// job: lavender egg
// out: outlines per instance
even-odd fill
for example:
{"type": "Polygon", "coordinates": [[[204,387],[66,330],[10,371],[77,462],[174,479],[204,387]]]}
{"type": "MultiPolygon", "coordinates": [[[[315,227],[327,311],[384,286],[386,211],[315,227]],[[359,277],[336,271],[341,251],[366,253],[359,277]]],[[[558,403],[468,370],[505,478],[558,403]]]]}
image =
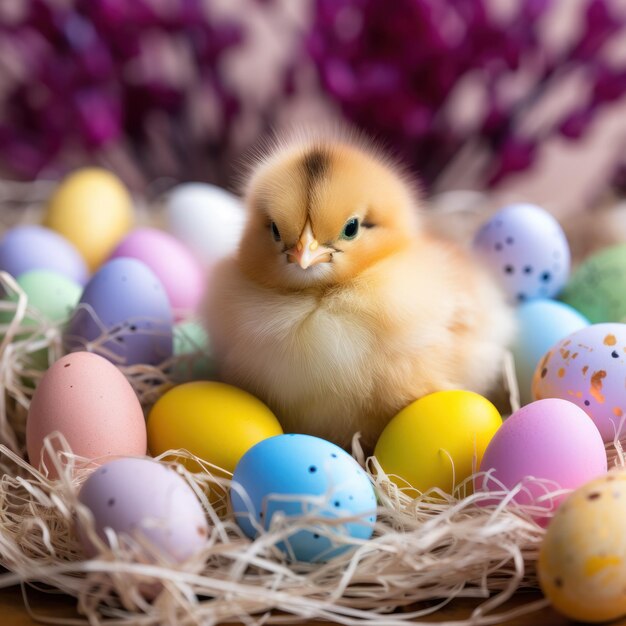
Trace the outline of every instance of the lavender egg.
{"type": "Polygon", "coordinates": [[[572,333],[552,347],[540,361],[534,374],[532,389],[535,399],[552,398],[562,398],[579,406],[590,416],[600,432],[605,443],[612,441],[620,429],[626,409],[626,394],[624,388],[626,377],[626,324],[611,323],[592,325],[572,333]]]}
{"type": "Polygon", "coordinates": [[[54,271],[81,285],[85,283],[88,276],[88,272],[86,264],[79,252],[69,241],[51,229],[36,225],[25,225],[15,227],[7,231],[0,241],[0,269],[7,272],[16,278],[31,270],[47,270],[54,271]]]}
{"type": "Polygon", "coordinates": [[[530,204],[514,204],[505,207],[497,212],[478,232],[474,241],[474,248],[498,280],[511,302],[518,303],[537,298],[548,298],[557,294],[565,284],[569,276],[570,262],[570,252],[568,242],[560,225],[552,215],[540,207],[530,204]]]}
{"type": "Polygon", "coordinates": [[[157,365],[172,356],[173,349],[173,315],[167,294],[162,284],[156,276],[143,262],[128,258],[117,258],[103,265],[86,285],[77,308],[72,316],[64,335],[64,343],[68,351],[84,350],[96,353],[119,365],[149,364],[157,365]]]}
{"type": "MultiPolygon", "coordinates": [[[[190,558],[205,545],[208,534],[208,526],[205,514],[194,492],[181,476],[168,466],[146,458],[120,458],[105,464],[91,474],[81,489],[78,500],[91,511],[94,519],[95,531],[103,541],[107,544],[105,529],[109,528],[118,533],[121,544],[127,544],[130,540],[147,540],[158,553],[174,563],[182,562],[190,558]]],[[[97,551],[84,529],[79,526],[79,535],[87,554],[93,556],[97,551]]]]}

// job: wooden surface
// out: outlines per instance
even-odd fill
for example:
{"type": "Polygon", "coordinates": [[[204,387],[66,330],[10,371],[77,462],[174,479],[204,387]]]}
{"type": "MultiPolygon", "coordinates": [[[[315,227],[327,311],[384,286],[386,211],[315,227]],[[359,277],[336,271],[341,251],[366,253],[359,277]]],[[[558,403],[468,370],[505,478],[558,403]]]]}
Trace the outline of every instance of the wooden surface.
{"type": "MultiPolygon", "coordinates": [[[[34,615],[43,619],[50,618],[56,618],[60,624],[66,624],[73,618],[79,618],[74,608],[75,604],[73,599],[64,595],[48,594],[28,588],[27,595],[31,610],[34,615]]],[[[24,606],[22,592],[18,586],[7,589],[0,589],[0,626],[31,626],[38,623],[28,612],[24,606]]],[[[546,608],[528,615],[518,617],[503,623],[512,626],[570,626],[574,624],[556,613],[550,608],[546,608]]],[[[461,600],[452,603],[431,616],[423,619],[424,622],[437,623],[468,619],[472,610],[481,602],[477,601],[461,600]]],[[[542,596],[536,593],[519,595],[498,610],[498,614],[537,600],[542,596]]],[[[612,626],[626,626],[626,619],[610,623],[612,626]]],[[[322,623],[316,621],[317,626],[322,623]]]]}

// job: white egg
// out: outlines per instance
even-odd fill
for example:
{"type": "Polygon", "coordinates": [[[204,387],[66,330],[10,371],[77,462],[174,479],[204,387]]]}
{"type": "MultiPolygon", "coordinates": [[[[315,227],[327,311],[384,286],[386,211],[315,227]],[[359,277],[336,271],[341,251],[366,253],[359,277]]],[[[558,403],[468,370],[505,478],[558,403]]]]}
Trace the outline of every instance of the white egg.
{"type": "Polygon", "coordinates": [[[197,255],[201,261],[210,266],[221,259],[235,253],[243,232],[246,216],[242,202],[239,198],[225,190],[207,183],[186,183],[177,186],[171,191],[167,200],[166,217],[168,229],[197,255]]]}

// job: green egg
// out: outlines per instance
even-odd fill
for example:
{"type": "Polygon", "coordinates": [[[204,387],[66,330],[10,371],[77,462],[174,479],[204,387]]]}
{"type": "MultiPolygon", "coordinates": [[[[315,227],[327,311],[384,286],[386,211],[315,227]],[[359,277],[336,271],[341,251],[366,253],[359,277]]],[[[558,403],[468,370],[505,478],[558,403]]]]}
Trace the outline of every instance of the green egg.
{"type": "MultiPolygon", "coordinates": [[[[26,272],[18,277],[17,282],[28,298],[28,308],[39,313],[52,324],[60,324],[66,321],[78,303],[82,292],[82,286],[65,276],[53,271],[39,269],[26,272]]],[[[0,314],[0,322],[6,324],[12,320],[13,314],[3,310],[0,314]]],[[[24,320],[24,326],[36,326],[37,322],[34,318],[27,315],[24,320]]],[[[17,295],[12,295],[7,299],[17,301],[17,295]]]]}
{"type": "Polygon", "coordinates": [[[585,316],[591,323],[614,322],[626,322],[626,244],[621,244],[604,249],[589,257],[578,267],[561,293],[559,299],[573,307],[585,316]]]}
{"type": "Polygon", "coordinates": [[[206,331],[197,321],[188,320],[176,324],[174,328],[174,354],[176,361],[172,371],[172,377],[178,382],[210,379],[214,377],[215,365],[211,356],[209,338],[206,331]]]}
{"type": "MultiPolygon", "coordinates": [[[[82,292],[82,286],[65,276],[50,270],[37,269],[24,273],[17,278],[17,282],[27,297],[27,311],[21,325],[22,331],[16,336],[14,340],[23,340],[33,334],[28,332],[29,326],[35,332],[41,322],[36,319],[33,314],[29,315],[28,310],[36,312],[52,325],[61,325],[68,319],[78,303],[82,292]]],[[[25,353],[22,364],[25,370],[31,369],[42,371],[48,368],[49,364],[48,350],[44,348],[25,353]]],[[[8,325],[14,317],[14,311],[2,310],[0,314],[0,324],[8,325]]],[[[18,298],[17,294],[12,294],[4,297],[5,301],[17,302],[18,298]]],[[[43,336],[33,338],[43,338],[43,336]]]]}

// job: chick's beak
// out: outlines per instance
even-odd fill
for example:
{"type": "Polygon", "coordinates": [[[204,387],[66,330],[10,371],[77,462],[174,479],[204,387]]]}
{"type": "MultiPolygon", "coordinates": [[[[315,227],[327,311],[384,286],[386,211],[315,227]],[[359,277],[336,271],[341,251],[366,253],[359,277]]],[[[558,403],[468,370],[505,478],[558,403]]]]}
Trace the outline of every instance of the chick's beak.
{"type": "Polygon", "coordinates": [[[296,245],[285,252],[291,262],[297,262],[303,270],[311,266],[324,261],[329,261],[334,250],[330,248],[320,245],[314,236],[310,221],[308,219],[296,245]]]}

